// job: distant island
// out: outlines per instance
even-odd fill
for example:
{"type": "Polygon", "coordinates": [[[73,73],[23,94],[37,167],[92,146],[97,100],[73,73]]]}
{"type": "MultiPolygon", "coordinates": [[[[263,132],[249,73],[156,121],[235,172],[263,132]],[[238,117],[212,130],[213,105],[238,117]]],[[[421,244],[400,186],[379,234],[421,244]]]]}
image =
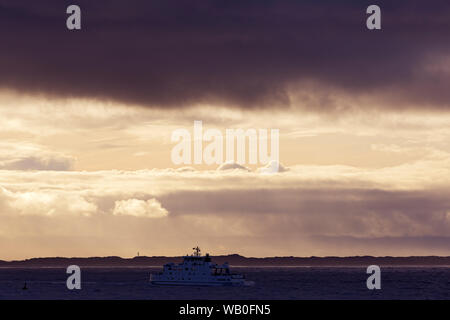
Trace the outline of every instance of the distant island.
{"type": "MultiPolygon", "coordinates": [[[[220,264],[227,262],[232,266],[265,267],[300,266],[325,267],[329,266],[336,267],[377,265],[382,266],[450,266],[450,257],[438,256],[421,256],[399,257],[383,256],[385,257],[362,256],[340,257],[268,257],[262,258],[246,257],[236,254],[229,255],[211,256],[214,262],[220,264]]],[[[0,267],[66,267],[73,264],[82,267],[140,267],[161,266],[166,263],[171,262],[177,263],[183,261],[181,256],[174,257],[158,256],[139,256],[132,258],[123,258],[115,256],[107,257],[89,257],[85,258],[75,257],[70,258],[58,257],[35,258],[17,261],[4,261],[0,260],[0,267]]]]}

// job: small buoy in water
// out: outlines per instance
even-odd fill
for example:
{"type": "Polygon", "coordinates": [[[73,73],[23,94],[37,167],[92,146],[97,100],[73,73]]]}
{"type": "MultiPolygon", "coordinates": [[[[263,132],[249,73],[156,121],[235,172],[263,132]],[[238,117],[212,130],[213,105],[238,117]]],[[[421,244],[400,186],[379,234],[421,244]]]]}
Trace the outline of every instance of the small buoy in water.
{"type": "Polygon", "coordinates": [[[22,289],[23,290],[27,290],[27,288],[28,290],[27,285],[25,281],[24,286],[22,289]]]}

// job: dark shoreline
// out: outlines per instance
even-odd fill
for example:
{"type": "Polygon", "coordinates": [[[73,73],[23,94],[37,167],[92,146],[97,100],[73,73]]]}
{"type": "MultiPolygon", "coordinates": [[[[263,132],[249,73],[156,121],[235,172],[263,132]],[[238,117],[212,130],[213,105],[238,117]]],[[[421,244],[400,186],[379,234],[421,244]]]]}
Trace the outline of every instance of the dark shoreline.
{"type": "MultiPolygon", "coordinates": [[[[213,262],[220,264],[227,262],[232,266],[253,267],[350,267],[367,266],[372,264],[382,266],[427,267],[446,267],[450,266],[450,257],[430,256],[394,257],[389,256],[383,257],[363,256],[341,257],[272,257],[260,258],[246,257],[235,254],[231,255],[219,256],[212,256],[213,262]]],[[[0,260],[0,267],[66,267],[72,264],[85,267],[142,267],[161,266],[166,263],[173,262],[177,263],[182,261],[182,257],[167,257],[163,256],[149,257],[143,256],[131,258],[124,258],[112,256],[110,257],[66,258],[62,257],[57,257],[35,258],[17,261],[4,261],[0,260]]]]}

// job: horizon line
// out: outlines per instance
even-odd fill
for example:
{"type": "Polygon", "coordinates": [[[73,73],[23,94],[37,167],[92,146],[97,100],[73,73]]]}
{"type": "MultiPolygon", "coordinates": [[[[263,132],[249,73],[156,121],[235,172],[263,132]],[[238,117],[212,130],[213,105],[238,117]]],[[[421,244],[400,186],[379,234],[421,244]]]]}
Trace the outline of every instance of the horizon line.
{"type": "MultiPolygon", "coordinates": [[[[322,259],[329,258],[337,258],[341,259],[350,258],[450,258],[450,256],[440,255],[400,255],[396,256],[388,255],[381,256],[369,255],[362,255],[340,256],[339,255],[333,256],[288,256],[264,256],[262,257],[246,256],[236,253],[229,253],[231,254],[211,255],[209,256],[214,257],[219,257],[238,256],[247,259],[252,259],[291,258],[305,259],[318,258],[322,259]]],[[[22,262],[31,260],[36,259],[90,259],[119,258],[125,260],[131,260],[137,258],[180,258],[191,255],[155,255],[151,256],[145,255],[141,255],[130,257],[124,257],[116,255],[110,255],[106,256],[49,256],[33,257],[20,259],[6,260],[0,259],[1,262],[22,262]]]]}

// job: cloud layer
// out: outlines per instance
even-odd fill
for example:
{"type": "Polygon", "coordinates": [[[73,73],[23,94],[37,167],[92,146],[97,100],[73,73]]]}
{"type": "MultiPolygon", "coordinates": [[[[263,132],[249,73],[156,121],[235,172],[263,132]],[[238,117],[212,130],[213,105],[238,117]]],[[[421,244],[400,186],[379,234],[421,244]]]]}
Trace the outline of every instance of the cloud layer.
{"type": "Polygon", "coordinates": [[[178,250],[194,239],[212,251],[228,253],[239,247],[240,253],[256,255],[343,255],[366,254],[381,255],[450,254],[450,203],[447,195],[450,165],[435,162],[422,172],[416,169],[416,176],[411,176],[409,181],[404,178],[412,171],[402,166],[372,170],[333,166],[295,166],[284,172],[269,175],[242,170],[206,171],[166,169],[160,170],[76,172],[48,171],[0,171],[0,214],[3,222],[0,228],[0,237],[4,245],[14,242],[15,252],[23,255],[40,243],[35,249],[47,255],[61,254],[70,249],[71,254],[86,255],[92,252],[125,255],[131,246],[151,250],[151,254],[167,254],[178,250]],[[47,248],[41,243],[52,240],[59,244],[47,248]],[[391,243],[392,247],[386,248],[386,243],[391,243]]]}
{"type": "Polygon", "coordinates": [[[65,27],[67,1],[48,0],[32,3],[22,0],[12,1],[1,0],[0,5],[0,33],[3,49],[0,53],[0,86],[12,88],[27,92],[68,97],[85,97],[119,101],[150,106],[177,107],[208,103],[217,103],[242,107],[297,105],[314,110],[343,110],[347,108],[345,97],[369,99],[361,108],[403,108],[408,107],[447,110],[449,106],[450,54],[449,28],[450,12],[448,1],[436,0],[431,3],[417,0],[376,2],[382,9],[382,31],[368,31],[365,25],[367,1],[234,1],[166,1],[134,0],[130,2],[81,0],[77,2],[82,9],[82,31],[70,32],[65,27]]]}
{"type": "Polygon", "coordinates": [[[368,31],[365,26],[367,1],[227,0],[101,1],[78,0],[82,13],[82,31],[76,32],[66,30],[66,1],[44,0],[36,2],[0,0],[0,112],[0,258],[23,258],[36,255],[134,255],[138,250],[144,254],[182,254],[179,249],[198,244],[217,254],[235,252],[250,255],[379,255],[450,254],[450,204],[447,193],[450,187],[450,89],[450,49],[449,32],[450,11],[448,1],[378,1],[382,11],[382,31],[368,31]],[[177,128],[192,129],[193,120],[202,120],[205,126],[223,132],[229,128],[280,128],[280,163],[273,162],[264,167],[231,162],[216,166],[172,167],[170,134],[177,128]]]}

